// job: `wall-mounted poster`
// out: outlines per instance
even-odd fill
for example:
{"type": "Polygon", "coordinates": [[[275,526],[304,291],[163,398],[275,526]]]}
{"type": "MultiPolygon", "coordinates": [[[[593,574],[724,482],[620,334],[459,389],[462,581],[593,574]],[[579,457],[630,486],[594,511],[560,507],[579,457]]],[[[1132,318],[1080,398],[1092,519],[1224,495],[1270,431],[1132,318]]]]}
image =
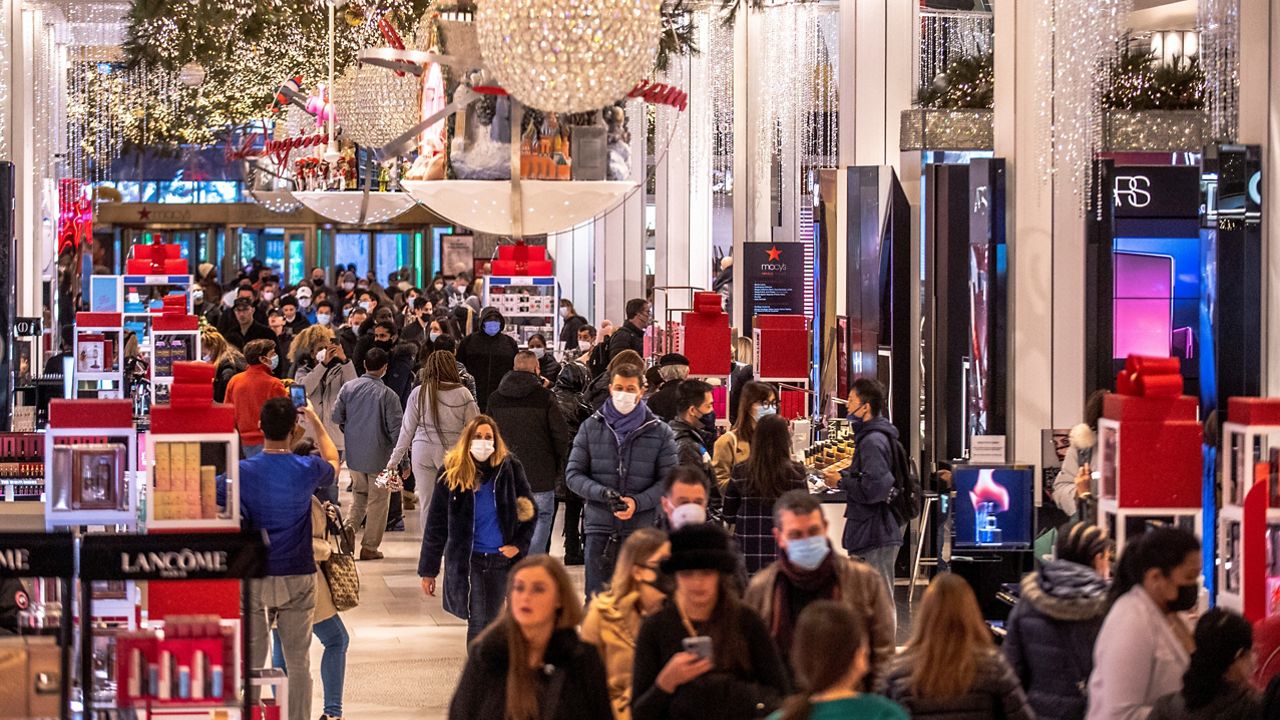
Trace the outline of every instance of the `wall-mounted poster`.
{"type": "Polygon", "coordinates": [[[805,273],[804,243],[796,242],[778,243],[744,243],[744,295],[745,305],[744,322],[747,334],[751,333],[751,320],[755,315],[776,314],[805,315],[804,291],[806,282],[805,273]]]}
{"type": "Polygon", "coordinates": [[[123,280],[122,276],[104,275],[94,275],[89,277],[90,285],[90,311],[95,312],[122,312],[123,280]]]}
{"type": "Polygon", "coordinates": [[[473,265],[474,253],[474,237],[470,235],[459,235],[455,234],[442,236],[441,240],[442,254],[442,272],[447,277],[455,277],[461,273],[472,273],[474,269],[473,265]]]}

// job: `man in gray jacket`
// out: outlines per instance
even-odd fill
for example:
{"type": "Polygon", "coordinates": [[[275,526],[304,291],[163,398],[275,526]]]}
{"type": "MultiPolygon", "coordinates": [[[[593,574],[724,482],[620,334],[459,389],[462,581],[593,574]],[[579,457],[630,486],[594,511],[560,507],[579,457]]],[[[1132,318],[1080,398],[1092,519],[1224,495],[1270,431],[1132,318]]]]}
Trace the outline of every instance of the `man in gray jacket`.
{"type": "Polygon", "coordinates": [[[341,427],[348,440],[346,462],[353,478],[354,501],[346,524],[353,534],[365,523],[365,529],[359,555],[360,560],[381,559],[384,555],[378,550],[386,527],[390,497],[390,488],[377,485],[376,478],[387,466],[401,428],[402,412],[400,401],[396,393],[383,382],[389,360],[388,354],[380,348],[372,348],[365,355],[365,374],[342,387],[333,414],[333,421],[341,427]]]}

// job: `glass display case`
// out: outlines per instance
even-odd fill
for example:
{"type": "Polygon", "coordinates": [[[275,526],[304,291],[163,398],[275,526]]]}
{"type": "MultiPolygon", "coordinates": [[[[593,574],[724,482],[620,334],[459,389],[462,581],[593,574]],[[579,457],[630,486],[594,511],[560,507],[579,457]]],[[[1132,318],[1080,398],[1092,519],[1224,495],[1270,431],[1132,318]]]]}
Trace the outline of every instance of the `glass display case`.
{"type": "Polygon", "coordinates": [[[1218,604],[1239,613],[1254,622],[1280,610],[1280,487],[1280,400],[1231,398],[1228,416],[1242,421],[1224,423],[1220,518],[1218,532],[1221,562],[1218,567],[1218,604]],[[1267,416],[1274,409],[1275,416],[1267,416]]]}

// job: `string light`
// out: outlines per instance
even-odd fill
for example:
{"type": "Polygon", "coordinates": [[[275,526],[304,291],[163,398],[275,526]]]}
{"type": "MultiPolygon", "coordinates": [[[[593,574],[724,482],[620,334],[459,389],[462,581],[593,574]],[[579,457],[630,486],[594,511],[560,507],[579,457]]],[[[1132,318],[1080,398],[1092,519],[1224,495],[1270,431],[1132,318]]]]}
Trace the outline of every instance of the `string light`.
{"type": "Polygon", "coordinates": [[[1205,75],[1206,97],[1212,136],[1217,139],[1230,141],[1236,139],[1238,127],[1239,57],[1239,0],[1200,0],[1198,7],[1198,21],[1200,29],[1200,56],[1205,75]]]}

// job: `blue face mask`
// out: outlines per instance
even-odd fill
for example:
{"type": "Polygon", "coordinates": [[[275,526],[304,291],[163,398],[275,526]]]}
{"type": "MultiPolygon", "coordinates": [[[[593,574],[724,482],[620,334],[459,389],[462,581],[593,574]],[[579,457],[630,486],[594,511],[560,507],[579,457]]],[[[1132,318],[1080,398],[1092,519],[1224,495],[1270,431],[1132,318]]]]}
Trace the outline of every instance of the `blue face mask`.
{"type": "Polygon", "coordinates": [[[485,321],[482,325],[484,333],[489,336],[496,336],[499,332],[501,328],[501,324],[499,321],[492,320],[488,321],[485,321]]]}
{"type": "Polygon", "coordinates": [[[279,364],[279,355],[273,355],[270,360],[269,366],[273,371],[277,369],[279,364]]]}
{"type": "Polygon", "coordinates": [[[767,416],[776,414],[777,410],[776,406],[772,405],[760,405],[755,410],[755,418],[757,421],[767,416]]]}
{"type": "Polygon", "coordinates": [[[824,534],[797,540],[790,540],[787,545],[785,551],[790,562],[800,569],[808,571],[814,570],[822,564],[830,552],[830,546],[824,534]]]}

